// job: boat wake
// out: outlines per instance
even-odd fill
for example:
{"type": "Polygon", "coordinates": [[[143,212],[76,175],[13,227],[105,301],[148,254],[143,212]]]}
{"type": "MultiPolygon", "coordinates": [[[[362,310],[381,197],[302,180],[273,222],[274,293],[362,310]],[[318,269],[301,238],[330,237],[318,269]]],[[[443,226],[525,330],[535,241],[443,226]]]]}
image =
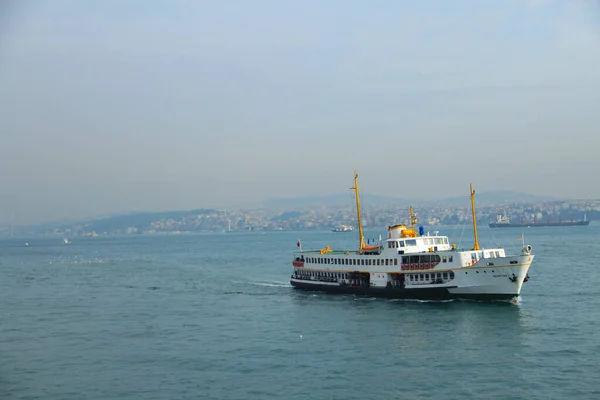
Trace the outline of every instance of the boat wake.
{"type": "Polygon", "coordinates": [[[249,282],[250,284],[255,286],[272,287],[292,287],[291,284],[282,282],[249,282]]]}
{"type": "Polygon", "coordinates": [[[460,301],[460,299],[455,299],[437,300],[433,300],[413,299],[390,299],[387,301],[394,302],[405,302],[426,303],[449,303],[453,302],[460,301]]]}

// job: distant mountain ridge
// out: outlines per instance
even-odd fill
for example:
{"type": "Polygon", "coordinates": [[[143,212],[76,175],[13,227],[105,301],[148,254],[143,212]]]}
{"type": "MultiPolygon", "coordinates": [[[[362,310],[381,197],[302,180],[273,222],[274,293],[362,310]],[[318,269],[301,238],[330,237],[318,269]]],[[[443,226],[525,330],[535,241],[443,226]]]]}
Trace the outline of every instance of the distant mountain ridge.
{"type": "MultiPolygon", "coordinates": [[[[268,209],[289,208],[297,207],[302,208],[320,206],[324,207],[341,206],[347,206],[354,205],[355,200],[352,194],[331,194],[331,195],[285,198],[274,198],[263,201],[261,206],[268,209]]],[[[368,194],[361,194],[360,200],[366,204],[379,206],[386,205],[399,205],[407,204],[414,201],[408,199],[383,196],[368,194]]]]}
{"type": "MultiPolygon", "coordinates": [[[[354,200],[352,194],[334,194],[330,195],[288,198],[274,198],[266,200],[261,205],[266,208],[290,208],[294,207],[301,208],[320,206],[344,206],[353,205],[354,200]]],[[[361,203],[370,206],[376,206],[393,205],[397,206],[416,205],[468,206],[469,195],[430,200],[399,198],[367,194],[361,196],[361,203]]],[[[558,199],[552,197],[535,195],[513,191],[505,190],[507,191],[484,192],[476,194],[476,199],[479,204],[484,205],[491,205],[511,203],[523,203],[532,202],[553,201],[558,199]]]]}
{"type": "MultiPolygon", "coordinates": [[[[483,193],[476,192],[476,200],[479,204],[486,205],[497,205],[511,203],[520,203],[543,202],[556,201],[560,199],[552,197],[529,194],[515,191],[506,190],[504,191],[482,192],[483,193]]],[[[470,197],[466,195],[464,196],[459,196],[441,199],[434,201],[429,201],[430,204],[435,203],[454,206],[464,204],[465,200],[470,197]]]]}

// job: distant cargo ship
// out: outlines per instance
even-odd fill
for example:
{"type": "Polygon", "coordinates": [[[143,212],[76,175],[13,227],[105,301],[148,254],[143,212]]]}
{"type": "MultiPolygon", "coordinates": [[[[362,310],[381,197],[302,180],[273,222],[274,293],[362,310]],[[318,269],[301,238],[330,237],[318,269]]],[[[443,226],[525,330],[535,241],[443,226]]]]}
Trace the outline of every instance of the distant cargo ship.
{"type": "Polygon", "coordinates": [[[588,221],[584,213],[584,219],[575,221],[574,220],[566,221],[561,221],[561,220],[552,222],[548,220],[547,222],[539,222],[534,219],[531,223],[525,222],[518,222],[520,223],[511,222],[509,218],[505,216],[497,215],[497,222],[490,222],[489,225],[490,228],[497,228],[520,227],[536,227],[559,226],[585,226],[589,225],[590,221],[588,221]]]}

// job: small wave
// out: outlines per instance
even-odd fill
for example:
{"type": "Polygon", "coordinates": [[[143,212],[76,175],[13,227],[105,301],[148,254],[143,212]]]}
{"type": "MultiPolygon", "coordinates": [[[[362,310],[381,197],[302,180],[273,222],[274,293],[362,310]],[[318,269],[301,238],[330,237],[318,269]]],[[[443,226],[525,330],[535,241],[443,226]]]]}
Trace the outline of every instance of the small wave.
{"type": "Polygon", "coordinates": [[[73,259],[64,258],[54,261],[50,261],[49,264],[69,265],[104,264],[111,262],[108,258],[88,258],[90,259],[82,258],[75,258],[73,259]]]}

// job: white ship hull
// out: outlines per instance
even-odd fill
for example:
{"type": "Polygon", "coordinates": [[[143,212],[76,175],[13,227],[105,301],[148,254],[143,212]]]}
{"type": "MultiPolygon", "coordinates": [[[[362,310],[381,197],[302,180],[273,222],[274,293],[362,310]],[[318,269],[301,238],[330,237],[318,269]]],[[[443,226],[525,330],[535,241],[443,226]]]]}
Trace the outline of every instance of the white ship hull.
{"type": "MultiPolygon", "coordinates": [[[[508,300],[519,296],[524,282],[528,280],[528,271],[534,256],[530,254],[497,258],[483,258],[471,265],[454,268],[443,268],[442,264],[430,269],[402,271],[397,268],[375,268],[371,270],[362,267],[360,271],[330,268],[322,269],[314,269],[299,261],[295,262],[295,269],[290,281],[291,285],[298,289],[343,294],[365,295],[379,297],[405,299],[434,300],[466,299],[479,300],[508,300]]],[[[465,252],[456,252],[459,265],[461,259],[460,254],[465,252]]],[[[322,261],[324,257],[315,258],[322,261]]]]}

